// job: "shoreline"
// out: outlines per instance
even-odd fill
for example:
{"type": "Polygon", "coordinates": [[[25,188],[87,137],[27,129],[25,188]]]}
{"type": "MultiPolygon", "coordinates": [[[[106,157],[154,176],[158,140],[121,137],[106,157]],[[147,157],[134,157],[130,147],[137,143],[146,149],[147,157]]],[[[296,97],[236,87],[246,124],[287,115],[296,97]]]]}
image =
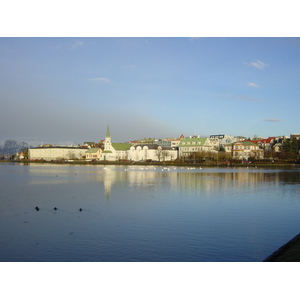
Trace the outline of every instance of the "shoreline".
{"type": "Polygon", "coordinates": [[[79,160],[67,161],[46,161],[16,160],[12,161],[4,160],[0,162],[1,163],[11,163],[34,164],[57,164],[80,165],[126,165],[126,166],[130,165],[151,166],[151,165],[156,166],[171,166],[178,167],[191,166],[200,168],[204,167],[212,167],[229,168],[240,167],[257,168],[261,167],[276,168],[300,168],[300,163],[269,163],[265,162],[243,163],[232,163],[224,164],[226,163],[208,162],[197,163],[183,162],[143,162],[111,161],[113,162],[107,161],[83,161],[79,160]]]}

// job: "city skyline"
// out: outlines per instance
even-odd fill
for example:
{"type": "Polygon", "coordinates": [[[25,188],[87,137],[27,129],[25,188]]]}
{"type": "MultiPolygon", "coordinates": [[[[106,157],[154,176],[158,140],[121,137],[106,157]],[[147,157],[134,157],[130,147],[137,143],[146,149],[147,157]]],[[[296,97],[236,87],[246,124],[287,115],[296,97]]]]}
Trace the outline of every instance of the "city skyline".
{"type": "Polygon", "coordinates": [[[299,118],[300,38],[151,38],[0,38],[0,68],[2,106],[0,114],[1,130],[0,140],[15,139],[34,140],[48,142],[71,141],[77,143],[104,139],[107,123],[111,128],[113,141],[125,141],[149,137],[162,138],[195,135],[206,136],[223,133],[232,136],[280,136],[293,134],[299,132],[299,118]]]}

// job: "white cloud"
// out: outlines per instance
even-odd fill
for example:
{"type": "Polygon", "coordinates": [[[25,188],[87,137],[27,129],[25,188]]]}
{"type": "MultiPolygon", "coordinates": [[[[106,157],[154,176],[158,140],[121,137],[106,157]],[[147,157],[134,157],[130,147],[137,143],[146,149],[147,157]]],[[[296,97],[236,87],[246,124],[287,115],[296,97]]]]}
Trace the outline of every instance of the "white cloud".
{"type": "Polygon", "coordinates": [[[258,85],[252,82],[248,82],[247,86],[254,87],[256,88],[259,87],[258,85]]]}
{"type": "Polygon", "coordinates": [[[201,39],[204,37],[190,37],[187,39],[191,42],[193,42],[201,39]]]}
{"type": "Polygon", "coordinates": [[[257,60],[258,61],[248,63],[244,62],[245,65],[254,67],[258,69],[262,70],[269,65],[261,61],[257,60]]]}
{"type": "Polygon", "coordinates": [[[245,101],[252,102],[257,102],[261,103],[265,101],[263,101],[255,98],[250,97],[246,95],[237,94],[233,92],[230,91],[228,92],[219,93],[217,94],[218,98],[223,98],[231,100],[245,101]]]}
{"type": "Polygon", "coordinates": [[[107,78],[102,77],[100,78],[92,78],[88,80],[94,81],[107,82],[107,83],[111,81],[107,78]]]}
{"type": "Polygon", "coordinates": [[[74,44],[73,43],[72,48],[76,48],[81,47],[83,46],[83,42],[78,40],[76,40],[74,44]]]}
{"type": "Polygon", "coordinates": [[[253,102],[261,102],[263,101],[250,97],[245,95],[241,95],[237,94],[236,96],[235,94],[236,99],[241,100],[253,102]]]}
{"type": "Polygon", "coordinates": [[[131,69],[135,69],[138,67],[135,65],[128,65],[126,66],[124,67],[126,68],[131,69]]]}
{"type": "Polygon", "coordinates": [[[282,122],[282,120],[273,118],[268,118],[270,119],[266,119],[265,121],[270,122],[282,122]]]}

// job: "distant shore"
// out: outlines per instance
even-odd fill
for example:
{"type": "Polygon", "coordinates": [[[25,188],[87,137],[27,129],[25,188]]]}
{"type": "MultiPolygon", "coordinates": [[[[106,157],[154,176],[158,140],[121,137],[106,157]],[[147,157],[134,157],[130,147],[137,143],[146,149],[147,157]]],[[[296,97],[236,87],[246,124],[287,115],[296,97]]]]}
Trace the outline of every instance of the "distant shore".
{"type": "Polygon", "coordinates": [[[73,164],[82,165],[141,165],[168,166],[181,167],[179,166],[194,167],[220,167],[224,168],[236,167],[241,167],[256,168],[260,167],[281,168],[300,168],[300,163],[270,162],[262,162],[260,161],[248,163],[235,162],[227,163],[221,162],[223,163],[213,162],[200,162],[202,163],[194,162],[182,162],[178,161],[158,162],[143,162],[121,161],[96,161],[74,160],[70,161],[66,160],[62,161],[53,160],[55,161],[25,160],[16,160],[12,161],[8,160],[2,160],[1,163],[12,163],[35,164],[68,164],[75,165],[73,164]]]}

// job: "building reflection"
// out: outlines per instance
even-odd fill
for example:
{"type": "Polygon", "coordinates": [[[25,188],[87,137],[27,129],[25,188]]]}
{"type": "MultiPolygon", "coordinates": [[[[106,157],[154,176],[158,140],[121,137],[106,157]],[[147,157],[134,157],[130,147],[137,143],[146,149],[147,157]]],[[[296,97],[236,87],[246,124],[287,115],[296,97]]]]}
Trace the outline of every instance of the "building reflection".
{"type": "Polygon", "coordinates": [[[207,194],[219,192],[221,190],[226,191],[226,189],[255,188],[255,186],[264,184],[269,182],[276,185],[282,181],[280,177],[282,173],[278,172],[267,172],[252,170],[254,171],[245,171],[236,169],[229,172],[222,172],[222,169],[216,169],[212,172],[210,169],[204,170],[188,170],[187,168],[179,169],[147,168],[127,168],[117,171],[111,168],[107,168],[103,178],[106,197],[108,198],[114,185],[123,185],[129,187],[143,189],[154,189],[162,187],[166,190],[178,190],[178,188],[185,192],[207,194]]]}
{"type": "MultiPolygon", "coordinates": [[[[150,166],[146,167],[138,166],[75,166],[72,167],[64,166],[55,167],[51,166],[41,166],[33,167],[29,166],[30,179],[28,184],[57,184],[80,183],[97,181],[104,189],[106,199],[110,199],[111,191],[114,186],[122,187],[123,186],[139,190],[148,189],[163,189],[165,191],[181,190],[188,193],[205,194],[217,193],[221,190],[225,192],[230,189],[252,188],[258,185],[270,183],[277,185],[285,182],[284,176],[288,176],[282,171],[260,169],[216,168],[198,169],[192,168],[158,167],[150,166]]],[[[298,173],[294,176],[298,180],[298,173]]]]}

